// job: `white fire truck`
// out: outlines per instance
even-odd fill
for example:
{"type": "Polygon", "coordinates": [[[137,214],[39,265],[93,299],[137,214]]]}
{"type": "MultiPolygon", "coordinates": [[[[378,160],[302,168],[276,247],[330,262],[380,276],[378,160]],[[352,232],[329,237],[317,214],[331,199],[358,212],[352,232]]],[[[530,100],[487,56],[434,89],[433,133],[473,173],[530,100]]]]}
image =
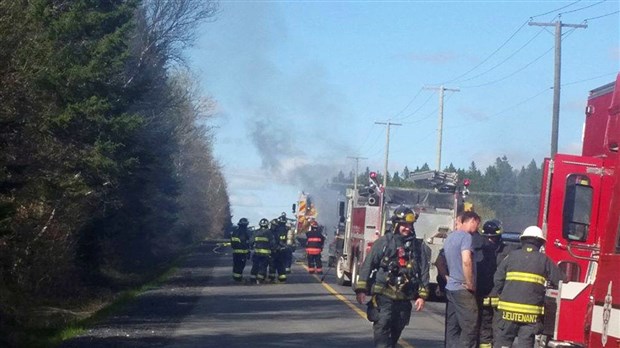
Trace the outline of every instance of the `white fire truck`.
{"type": "Polygon", "coordinates": [[[390,218],[394,210],[401,205],[408,206],[420,215],[414,226],[417,238],[422,239],[429,255],[431,288],[431,295],[441,296],[436,283],[437,270],[433,263],[449,231],[453,230],[457,213],[463,209],[464,199],[467,195],[467,186],[459,186],[456,173],[430,172],[413,173],[409,180],[419,183],[426,183],[427,189],[384,188],[378,184],[375,172],[370,174],[369,185],[356,190],[351,189],[347,190],[346,201],[340,203],[339,208],[340,222],[333,244],[330,249],[330,263],[335,265],[338,284],[355,286],[355,282],[362,263],[376,239],[390,229],[390,218]]]}

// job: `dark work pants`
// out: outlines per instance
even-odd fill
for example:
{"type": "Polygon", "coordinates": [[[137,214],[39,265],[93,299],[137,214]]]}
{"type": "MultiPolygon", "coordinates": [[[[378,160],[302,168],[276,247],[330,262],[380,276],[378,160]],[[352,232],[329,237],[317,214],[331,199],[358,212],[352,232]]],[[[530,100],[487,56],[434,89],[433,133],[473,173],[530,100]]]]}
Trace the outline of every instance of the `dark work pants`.
{"type": "Polygon", "coordinates": [[[246,253],[233,253],[233,279],[237,281],[241,281],[243,272],[246,265],[246,262],[248,254],[246,253]]]}
{"type": "Polygon", "coordinates": [[[253,264],[251,271],[251,280],[258,280],[263,281],[266,277],[267,267],[270,259],[269,255],[265,254],[253,254],[252,259],[253,264]]]}
{"type": "MultiPolygon", "coordinates": [[[[497,321],[497,325],[494,332],[495,341],[493,345],[494,348],[530,348],[534,347],[535,335],[542,332],[543,327],[541,322],[533,323],[522,323],[504,320],[503,318],[497,321]],[[516,336],[518,339],[517,343],[514,347],[513,345],[516,336]]],[[[497,314],[501,316],[501,309],[497,314]]]]}
{"type": "Polygon", "coordinates": [[[403,330],[409,323],[412,308],[412,304],[410,300],[394,300],[382,295],[377,294],[376,299],[379,311],[379,320],[373,323],[373,332],[375,348],[395,348],[398,341],[403,330]]]}
{"type": "Polygon", "coordinates": [[[309,272],[322,272],[322,265],[321,254],[312,255],[308,254],[307,255],[307,260],[309,272]]]}
{"type": "Polygon", "coordinates": [[[478,339],[478,307],[475,295],[469,291],[465,290],[460,290],[454,291],[446,290],[447,303],[446,310],[446,319],[445,342],[447,348],[476,348],[478,339]]]}

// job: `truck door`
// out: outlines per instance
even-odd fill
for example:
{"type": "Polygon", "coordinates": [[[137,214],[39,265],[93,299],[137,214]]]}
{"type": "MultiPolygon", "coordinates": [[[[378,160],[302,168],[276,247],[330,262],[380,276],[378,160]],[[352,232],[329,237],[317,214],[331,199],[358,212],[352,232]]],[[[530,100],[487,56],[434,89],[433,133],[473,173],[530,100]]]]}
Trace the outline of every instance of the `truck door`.
{"type": "Polygon", "coordinates": [[[606,219],[607,209],[601,209],[600,205],[608,199],[610,188],[604,189],[611,177],[606,177],[602,159],[597,158],[558,154],[554,161],[545,166],[547,172],[543,174],[549,187],[543,187],[543,192],[548,192],[546,206],[541,206],[541,216],[546,216],[546,221],[541,221],[541,226],[546,227],[547,242],[545,246],[545,252],[564,272],[569,282],[561,284],[559,290],[549,292],[555,310],[546,310],[545,323],[545,332],[556,339],[577,342],[584,342],[582,323],[573,319],[585,316],[593,277],[596,272],[598,252],[598,244],[600,236],[599,221],[604,223],[606,219]],[[570,313],[570,315],[560,315],[563,313],[570,313]]]}

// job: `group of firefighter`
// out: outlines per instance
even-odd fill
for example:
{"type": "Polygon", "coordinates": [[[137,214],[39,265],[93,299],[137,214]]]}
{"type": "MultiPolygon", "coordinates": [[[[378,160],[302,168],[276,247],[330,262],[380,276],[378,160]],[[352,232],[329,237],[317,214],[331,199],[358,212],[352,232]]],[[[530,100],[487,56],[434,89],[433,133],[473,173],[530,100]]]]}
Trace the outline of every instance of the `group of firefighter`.
{"type": "MultiPolygon", "coordinates": [[[[259,221],[258,229],[251,231],[249,227],[249,222],[247,218],[241,218],[232,232],[230,241],[233,252],[233,279],[238,282],[243,282],[243,273],[247,262],[251,257],[252,265],[249,282],[253,284],[259,284],[267,282],[273,283],[278,282],[283,283],[287,282],[287,274],[291,273],[291,269],[295,247],[291,237],[286,214],[282,213],[279,217],[271,220],[263,218],[259,221]]],[[[325,238],[316,220],[311,220],[306,235],[306,250],[308,265],[308,272],[323,274],[321,254],[323,249],[325,238]]]]}
{"type": "MultiPolygon", "coordinates": [[[[465,211],[458,216],[455,230],[449,234],[444,244],[444,250],[434,262],[439,270],[438,282],[445,287],[447,302],[446,309],[445,346],[451,348],[504,348],[517,347],[530,348],[534,346],[534,337],[542,332],[542,320],[546,285],[556,286],[564,277],[561,271],[549,258],[539,251],[546,241],[541,229],[535,226],[528,227],[520,235],[520,246],[509,245],[502,240],[502,223],[497,220],[487,221],[479,234],[480,217],[474,211],[465,211]]],[[[414,223],[417,219],[417,213],[406,207],[400,207],[393,213],[391,230],[374,243],[361,268],[355,291],[359,304],[367,303],[367,319],[372,322],[375,347],[396,347],[403,329],[408,325],[413,307],[418,311],[423,309],[428,296],[429,282],[430,249],[415,234],[414,223]]]]}

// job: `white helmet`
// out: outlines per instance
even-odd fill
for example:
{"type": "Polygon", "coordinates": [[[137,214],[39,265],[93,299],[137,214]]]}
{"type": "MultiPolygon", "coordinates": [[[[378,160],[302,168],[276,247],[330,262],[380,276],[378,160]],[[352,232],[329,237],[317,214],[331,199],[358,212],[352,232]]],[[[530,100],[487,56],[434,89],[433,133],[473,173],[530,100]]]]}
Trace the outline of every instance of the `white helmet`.
{"type": "Polygon", "coordinates": [[[528,226],[522,233],[519,238],[522,239],[526,237],[531,237],[540,239],[544,241],[546,241],[546,239],[543,235],[543,233],[541,229],[537,226],[528,226]]]}

